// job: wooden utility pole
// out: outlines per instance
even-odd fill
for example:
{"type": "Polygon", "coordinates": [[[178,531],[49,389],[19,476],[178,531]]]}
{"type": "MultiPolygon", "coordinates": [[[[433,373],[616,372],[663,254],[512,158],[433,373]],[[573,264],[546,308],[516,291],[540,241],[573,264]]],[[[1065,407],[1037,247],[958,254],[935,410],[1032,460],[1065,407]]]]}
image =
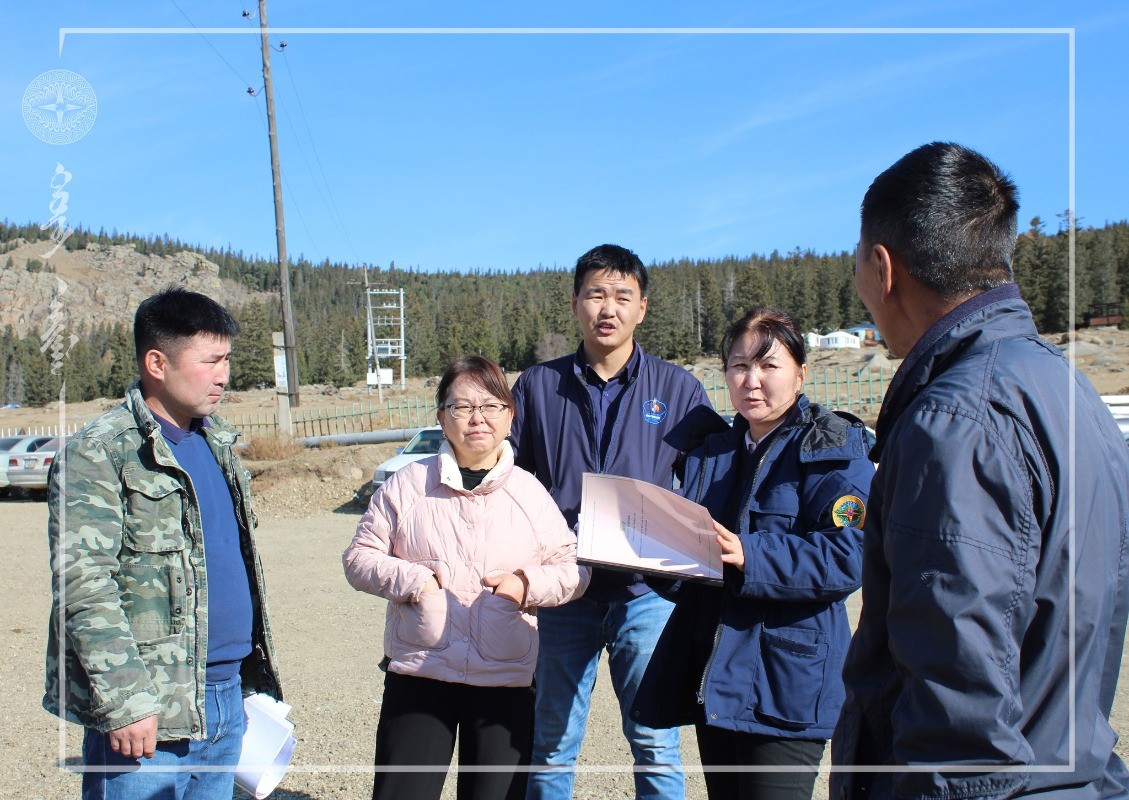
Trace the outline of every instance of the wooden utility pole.
{"type": "Polygon", "coordinates": [[[270,67],[267,11],[266,0],[259,0],[259,12],[264,84],[272,171],[282,315],[286,370],[286,386],[289,405],[292,409],[299,406],[299,381],[297,372],[295,338],[285,237],[285,230],[278,144],[274,108],[273,86],[270,67]]]}

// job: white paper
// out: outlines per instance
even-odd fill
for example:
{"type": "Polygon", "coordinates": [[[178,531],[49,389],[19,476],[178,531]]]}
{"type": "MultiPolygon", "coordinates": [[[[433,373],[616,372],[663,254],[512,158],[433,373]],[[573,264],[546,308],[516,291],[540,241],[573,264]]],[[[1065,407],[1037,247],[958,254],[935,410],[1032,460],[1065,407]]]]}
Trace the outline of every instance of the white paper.
{"type": "Polygon", "coordinates": [[[578,535],[578,560],[585,563],[625,568],[640,572],[721,582],[722,577],[721,551],[709,512],[704,508],[676,494],[640,480],[616,476],[584,473],[578,535]]]}
{"type": "Polygon", "coordinates": [[[236,769],[235,780],[238,786],[259,800],[266,798],[277,786],[284,775],[292,757],[296,742],[292,734],[295,725],[286,718],[292,707],[265,694],[257,693],[243,698],[246,723],[240,759],[236,769]]]}

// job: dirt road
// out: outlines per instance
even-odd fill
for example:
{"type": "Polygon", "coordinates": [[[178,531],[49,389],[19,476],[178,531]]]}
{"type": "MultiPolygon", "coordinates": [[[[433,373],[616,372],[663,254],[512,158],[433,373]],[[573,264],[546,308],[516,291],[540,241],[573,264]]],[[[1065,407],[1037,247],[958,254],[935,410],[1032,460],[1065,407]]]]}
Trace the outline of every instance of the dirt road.
{"type": "MultiPolygon", "coordinates": [[[[357,513],[318,513],[300,519],[265,518],[258,533],[267,574],[272,618],[288,702],[292,704],[299,742],[292,769],[273,798],[288,800],[366,797],[371,783],[371,762],[382,681],[376,664],[380,656],[383,621],[382,601],[353,591],[342,577],[340,555],[355,529],[357,513]]],[[[41,709],[44,646],[49,610],[49,575],[46,540],[46,505],[41,502],[0,500],[0,529],[6,531],[6,556],[0,563],[0,702],[6,723],[0,731],[0,759],[5,773],[0,779],[0,798],[77,798],[79,778],[58,765],[78,765],[81,728],[60,723],[41,709]]],[[[633,796],[631,774],[620,767],[631,762],[618,730],[618,714],[606,673],[601,673],[581,763],[588,769],[577,777],[578,798],[628,798],[633,796]]],[[[1129,676],[1123,661],[1121,686],[1114,712],[1114,728],[1129,731],[1129,676]]],[[[705,798],[701,774],[689,774],[687,796],[693,800],[705,798]]],[[[691,734],[683,747],[687,765],[698,764],[691,734]]],[[[826,797],[826,782],[822,775],[815,797],[826,797]]],[[[455,797],[450,779],[445,797],[455,797]]],[[[1123,757],[1129,756],[1124,742],[1118,747],[1123,757]]]]}

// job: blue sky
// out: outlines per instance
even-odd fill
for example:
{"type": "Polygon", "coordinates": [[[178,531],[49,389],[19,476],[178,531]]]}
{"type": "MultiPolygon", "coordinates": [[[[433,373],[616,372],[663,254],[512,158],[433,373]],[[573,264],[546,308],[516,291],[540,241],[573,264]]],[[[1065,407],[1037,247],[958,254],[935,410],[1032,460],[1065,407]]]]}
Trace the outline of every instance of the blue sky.
{"type": "MultiPolygon", "coordinates": [[[[859,200],[872,178],[904,153],[927,140],[955,140],[985,152],[1011,174],[1021,188],[1021,225],[1040,215],[1052,231],[1069,203],[1069,39],[1065,34],[902,33],[624,34],[281,34],[286,50],[273,53],[289,255],[430,270],[503,269],[569,265],[589,247],[609,240],[634,249],[646,262],[805,249],[836,251],[854,247],[859,200]]],[[[257,22],[241,18],[257,0],[154,0],[143,3],[66,1],[6,8],[0,50],[0,216],[17,222],[47,220],[56,162],[70,171],[68,222],[152,234],[271,256],[276,252],[264,99],[245,92],[262,84],[257,22]],[[98,97],[98,118],[89,135],[67,146],[42,144],[24,126],[20,108],[24,90],[39,73],[69,69],[88,79],[98,97]],[[59,54],[59,27],[192,27],[247,28],[251,35],[69,35],[59,54]]],[[[1076,32],[1076,208],[1084,226],[1127,218],[1129,99],[1129,5],[1122,2],[866,2],[623,2],[345,3],[269,0],[272,27],[491,28],[1074,28],[1076,32]]]]}

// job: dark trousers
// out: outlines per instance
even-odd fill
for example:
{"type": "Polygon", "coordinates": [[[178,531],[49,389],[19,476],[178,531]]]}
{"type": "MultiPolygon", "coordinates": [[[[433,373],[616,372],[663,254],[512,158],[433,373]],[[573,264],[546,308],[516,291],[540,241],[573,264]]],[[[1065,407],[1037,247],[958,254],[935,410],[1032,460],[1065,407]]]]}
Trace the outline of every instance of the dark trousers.
{"type": "MultiPolygon", "coordinates": [[[[532,746],[533,690],[529,687],[478,687],[387,672],[377,733],[373,800],[423,800],[440,798],[445,777],[453,755],[456,732],[459,743],[458,767],[529,767],[532,746]],[[395,767],[430,766],[434,769],[398,772],[395,767]]],[[[524,800],[529,772],[502,769],[469,771],[458,770],[457,800],[524,800]]]]}
{"type": "Polygon", "coordinates": [[[712,800],[811,800],[818,769],[826,742],[786,739],[728,730],[700,724],[695,726],[708,797],[712,800]],[[733,769],[747,767],[774,767],[786,768],[780,771],[762,771],[733,769]],[[710,767],[730,768],[725,771],[712,771],[710,767]]]}

